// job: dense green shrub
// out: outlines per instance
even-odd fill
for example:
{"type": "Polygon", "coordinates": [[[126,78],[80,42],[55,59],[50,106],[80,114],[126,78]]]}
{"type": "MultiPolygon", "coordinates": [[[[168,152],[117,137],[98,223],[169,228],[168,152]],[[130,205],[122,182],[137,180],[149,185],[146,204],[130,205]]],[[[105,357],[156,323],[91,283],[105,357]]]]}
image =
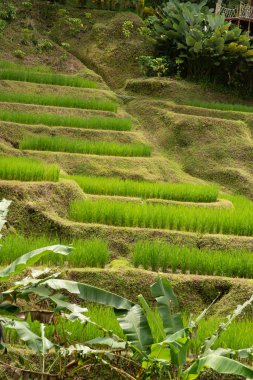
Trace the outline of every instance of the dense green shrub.
{"type": "Polygon", "coordinates": [[[141,56],[138,58],[138,62],[140,66],[142,73],[147,76],[155,76],[162,77],[167,76],[175,72],[176,65],[166,57],[161,57],[155,58],[151,56],[141,56]]]}
{"type": "Polygon", "coordinates": [[[181,66],[181,76],[196,79],[205,79],[209,82],[216,83],[220,83],[235,87],[248,85],[251,90],[253,89],[253,82],[250,75],[253,65],[253,51],[250,37],[239,28],[225,21],[224,15],[215,16],[212,10],[207,7],[205,1],[198,4],[189,2],[182,3],[177,0],[171,0],[164,5],[161,12],[157,15],[149,17],[147,23],[150,33],[156,44],[159,56],[165,56],[175,62],[180,62],[181,66]]]}
{"type": "Polygon", "coordinates": [[[11,21],[15,19],[16,17],[16,8],[10,1],[6,0],[1,0],[0,3],[0,17],[2,20],[11,21]]]}

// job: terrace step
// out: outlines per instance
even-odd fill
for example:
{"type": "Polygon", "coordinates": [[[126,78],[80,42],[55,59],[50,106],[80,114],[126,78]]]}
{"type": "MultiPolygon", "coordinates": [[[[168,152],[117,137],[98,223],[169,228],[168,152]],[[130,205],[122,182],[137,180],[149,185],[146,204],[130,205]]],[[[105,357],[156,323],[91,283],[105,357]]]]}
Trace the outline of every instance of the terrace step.
{"type": "Polygon", "coordinates": [[[57,152],[35,151],[23,151],[24,155],[41,159],[49,163],[57,163],[67,174],[77,174],[111,176],[118,176],[122,178],[140,179],[144,179],[152,181],[161,181],[178,182],[183,181],[188,182],[192,182],[193,178],[174,167],[173,163],[161,156],[140,157],[103,156],[82,154],[74,153],[76,154],[57,152]]]}
{"type": "Polygon", "coordinates": [[[2,138],[13,143],[16,147],[20,140],[24,137],[29,134],[29,136],[34,135],[38,136],[41,135],[46,135],[67,137],[75,139],[81,139],[93,141],[103,141],[123,143],[144,143],[148,143],[141,133],[136,131],[132,132],[126,131],[102,130],[98,129],[92,129],[69,127],[57,127],[53,126],[53,127],[42,125],[32,125],[1,121],[0,119],[0,126],[1,130],[0,133],[2,138]]]}
{"type": "Polygon", "coordinates": [[[73,96],[83,98],[91,98],[91,97],[99,99],[106,99],[110,100],[117,101],[117,96],[113,92],[109,90],[99,89],[80,88],[74,87],[67,87],[55,85],[24,82],[0,80],[0,92],[3,91],[13,92],[20,93],[34,93],[43,95],[48,94],[62,96],[73,96]]]}
{"type": "Polygon", "coordinates": [[[217,201],[213,202],[198,202],[180,201],[160,199],[145,199],[145,200],[139,197],[120,196],[114,195],[115,196],[105,195],[97,195],[85,193],[85,195],[87,199],[100,200],[102,199],[116,201],[141,203],[145,201],[145,203],[161,204],[168,205],[177,205],[189,207],[195,207],[227,209],[229,208],[233,208],[233,205],[231,201],[224,199],[218,199],[217,201]]]}

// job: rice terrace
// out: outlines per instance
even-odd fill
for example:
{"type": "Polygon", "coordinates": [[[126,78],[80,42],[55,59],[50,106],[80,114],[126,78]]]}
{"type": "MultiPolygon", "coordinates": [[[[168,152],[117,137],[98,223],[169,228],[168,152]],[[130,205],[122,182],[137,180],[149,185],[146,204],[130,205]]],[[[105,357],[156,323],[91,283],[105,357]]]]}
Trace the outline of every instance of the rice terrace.
{"type": "Polygon", "coordinates": [[[205,0],[0,0],[0,296],[0,380],[195,380],[253,380],[253,1],[205,0]]]}

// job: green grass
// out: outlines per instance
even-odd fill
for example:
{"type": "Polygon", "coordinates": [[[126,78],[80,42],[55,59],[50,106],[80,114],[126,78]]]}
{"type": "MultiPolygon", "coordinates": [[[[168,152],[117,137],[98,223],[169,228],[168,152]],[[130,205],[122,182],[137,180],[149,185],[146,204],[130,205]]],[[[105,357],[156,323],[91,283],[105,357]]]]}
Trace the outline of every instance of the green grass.
{"type": "Polygon", "coordinates": [[[193,274],[212,275],[239,277],[253,278],[253,254],[249,251],[244,250],[224,251],[216,251],[200,250],[196,248],[190,248],[183,246],[169,245],[168,243],[159,241],[152,242],[148,241],[138,241],[134,248],[133,257],[133,262],[135,267],[141,266],[145,269],[152,269],[153,271],[157,271],[161,270],[165,272],[169,270],[176,273],[178,270],[183,273],[189,272],[193,274]]]}
{"type": "Polygon", "coordinates": [[[101,141],[97,141],[79,140],[61,137],[45,136],[26,136],[20,143],[19,148],[25,150],[51,151],[62,152],[76,153],[91,154],[101,155],[116,156],[151,156],[151,151],[150,147],[143,144],[122,144],[118,143],[101,141]]]}
{"type": "MultiPolygon", "coordinates": [[[[77,239],[73,241],[61,241],[62,244],[73,244],[73,250],[66,258],[58,255],[48,255],[41,260],[38,264],[45,264],[49,266],[64,266],[64,261],[70,267],[82,268],[83,267],[103,267],[108,263],[110,256],[109,249],[107,243],[100,239],[95,239],[85,240],[77,239]]],[[[30,251],[43,247],[60,243],[58,238],[51,238],[44,236],[25,236],[21,234],[13,235],[12,234],[6,236],[1,242],[2,245],[0,253],[0,265],[3,266],[10,263],[22,255],[30,251]]]]}
{"type": "Polygon", "coordinates": [[[0,58],[0,69],[7,69],[18,70],[22,70],[24,71],[28,69],[34,71],[42,73],[51,73],[53,72],[51,68],[52,67],[41,65],[32,66],[24,65],[19,63],[19,64],[10,61],[2,60],[0,58]]]}
{"type": "Polygon", "coordinates": [[[131,130],[131,120],[128,118],[100,117],[89,117],[87,118],[75,116],[67,116],[48,113],[36,113],[26,112],[12,111],[0,109],[0,120],[5,121],[24,124],[35,125],[41,124],[49,126],[56,126],[71,127],[89,129],[113,130],[122,131],[127,131],[131,130]]]}
{"type": "Polygon", "coordinates": [[[253,106],[250,106],[238,104],[234,104],[215,102],[211,102],[192,100],[188,100],[185,104],[189,106],[199,107],[203,108],[214,109],[224,111],[229,111],[246,112],[253,113],[253,106]]]}
{"type": "Polygon", "coordinates": [[[96,82],[85,79],[77,76],[71,75],[67,75],[51,73],[45,73],[33,71],[28,71],[21,69],[17,69],[7,68],[0,70],[0,80],[9,80],[29,82],[36,83],[47,84],[76,87],[83,88],[91,88],[95,89],[99,87],[96,82]]]}
{"type": "Polygon", "coordinates": [[[169,205],[131,202],[100,200],[93,201],[89,200],[76,200],[71,202],[69,208],[69,218],[78,222],[91,223],[96,223],[108,225],[149,228],[189,231],[201,233],[220,234],[218,233],[251,236],[253,235],[253,211],[252,202],[246,198],[239,196],[227,197],[233,201],[234,208],[230,209],[217,209],[169,205]]]}
{"type": "Polygon", "coordinates": [[[60,170],[58,166],[46,164],[35,159],[23,157],[0,156],[0,178],[6,180],[34,181],[58,181],[59,177],[60,170]]]}
{"type": "Polygon", "coordinates": [[[116,195],[125,196],[134,196],[144,198],[144,199],[153,198],[171,200],[197,202],[213,202],[217,200],[218,192],[218,187],[216,186],[184,184],[163,183],[155,182],[156,183],[142,181],[126,180],[117,178],[105,177],[83,176],[76,176],[78,175],[68,177],[75,180],[83,190],[85,192],[91,194],[116,195]]]}
{"type": "Polygon", "coordinates": [[[40,105],[62,107],[66,107],[84,109],[102,110],[106,111],[117,112],[117,105],[115,102],[108,100],[104,100],[92,98],[79,98],[68,96],[60,96],[47,94],[43,95],[38,94],[34,93],[26,93],[0,92],[0,102],[9,102],[31,104],[35,104],[40,105]]]}

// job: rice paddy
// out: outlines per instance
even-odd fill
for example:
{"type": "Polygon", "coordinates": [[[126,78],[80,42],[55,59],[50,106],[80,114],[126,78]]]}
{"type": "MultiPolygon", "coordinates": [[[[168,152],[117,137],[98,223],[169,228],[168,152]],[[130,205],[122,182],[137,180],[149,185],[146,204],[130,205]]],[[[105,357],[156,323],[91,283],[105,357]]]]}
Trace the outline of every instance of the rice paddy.
{"type": "MultiPolygon", "coordinates": [[[[226,331],[222,333],[215,343],[213,348],[230,348],[236,350],[243,348],[247,348],[252,346],[253,335],[252,324],[252,320],[246,318],[234,321],[226,331]]],[[[56,331],[59,336],[64,336],[64,330],[70,331],[69,340],[79,342],[83,344],[88,341],[99,337],[103,337],[103,331],[96,327],[88,323],[85,327],[78,321],[73,321],[61,320],[60,323],[56,324],[56,331]]],[[[121,328],[112,309],[98,305],[88,304],[88,311],[86,314],[91,320],[97,323],[107,330],[112,331],[121,338],[123,338],[123,333],[121,328]]],[[[188,350],[190,355],[198,355],[205,338],[209,337],[215,331],[216,331],[220,323],[225,320],[220,317],[214,316],[210,316],[199,321],[199,325],[195,339],[192,339],[188,350]]],[[[40,324],[37,320],[33,322],[29,322],[33,332],[40,336],[40,324]]],[[[11,331],[6,337],[9,343],[17,343],[18,339],[17,335],[11,331]]],[[[54,331],[50,325],[45,325],[45,334],[48,339],[52,338],[54,331]]],[[[157,327],[152,324],[152,320],[149,320],[152,332],[157,327]]],[[[189,320],[189,317],[184,314],[184,320],[186,324],[189,320]]],[[[157,318],[160,319],[160,315],[156,312],[157,318]]]]}
{"type": "MultiPolygon", "coordinates": [[[[73,251],[67,257],[50,255],[44,257],[39,263],[40,264],[55,266],[64,265],[64,261],[68,267],[74,267],[78,268],[87,267],[98,267],[103,268],[108,263],[110,256],[109,248],[106,242],[100,239],[90,239],[88,240],[76,239],[73,241],[63,241],[62,244],[71,244],[73,247],[73,251]]],[[[21,234],[15,235],[7,235],[3,241],[0,254],[0,265],[2,266],[10,263],[22,255],[33,250],[43,247],[55,244],[59,244],[59,238],[51,238],[44,236],[25,236],[21,234]]]]}
{"type": "Polygon", "coordinates": [[[145,199],[152,198],[171,200],[195,202],[213,202],[217,200],[219,190],[217,186],[213,185],[203,185],[183,184],[163,183],[155,182],[155,183],[144,181],[125,180],[117,178],[107,177],[83,176],[71,176],[70,178],[74,179],[85,192],[91,194],[113,195],[141,197],[145,199]]]}
{"type": "Polygon", "coordinates": [[[233,104],[217,102],[211,102],[192,100],[186,101],[186,105],[210,109],[214,109],[224,111],[225,111],[248,112],[253,113],[253,106],[244,105],[240,104],[233,104]]]}
{"type": "Polygon", "coordinates": [[[188,231],[201,233],[220,234],[229,234],[251,236],[253,235],[253,211],[252,202],[246,198],[239,196],[230,196],[229,199],[233,202],[234,208],[230,209],[211,209],[172,205],[168,205],[119,201],[97,200],[93,201],[89,200],[76,200],[71,202],[69,208],[69,218],[75,221],[85,223],[96,223],[108,225],[161,229],[165,229],[181,231],[188,231]]]}
{"type": "Polygon", "coordinates": [[[23,157],[4,156],[0,156],[0,179],[8,180],[31,181],[58,181],[59,177],[60,170],[58,166],[46,164],[35,159],[23,157]]]}
{"type": "Polygon", "coordinates": [[[64,107],[84,109],[101,110],[115,112],[117,112],[117,104],[110,100],[104,100],[93,98],[82,98],[67,96],[60,96],[47,94],[43,95],[38,94],[34,93],[0,92],[0,102],[9,102],[29,104],[34,104],[48,106],[64,107]]]}
{"type": "Polygon", "coordinates": [[[6,68],[0,70],[0,80],[9,80],[29,82],[34,83],[49,84],[63,86],[67,86],[83,88],[89,88],[96,89],[98,86],[96,82],[88,80],[78,76],[70,75],[58,74],[47,72],[42,73],[42,72],[31,71],[31,70],[27,71],[20,69],[6,68]]]}
{"type": "Polygon", "coordinates": [[[71,127],[87,129],[115,130],[118,131],[127,131],[131,130],[131,121],[129,118],[99,117],[89,117],[87,118],[75,116],[65,116],[56,114],[46,113],[36,113],[26,112],[12,111],[0,109],[0,120],[10,122],[32,125],[38,125],[40,124],[48,126],[56,126],[71,127]]]}
{"type": "Polygon", "coordinates": [[[131,156],[135,157],[140,156],[151,156],[151,148],[148,146],[140,143],[132,144],[125,144],[110,142],[101,141],[97,141],[79,140],[61,137],[49,136],[42,135],[40,136],[27,136],[20,142],[19,147],[20,149],[25,150],[49,151],[60,152],[79,153],[84,154],[106,155],[111,156],[131,156]]]}
{"type": "Polygon", "coordinates": [[[159,241],[149,242],[151,241],[138,241],[134,248],[133,257],[133,263],[136,268],[140,266],[146,269],[150,269],[154,271],[159,271],[168,272],[166,271],[196,274],[207,275],[213,275],[239,277],[253,278],[253,256],[252,252],[244,250],[227,251],[201,250],[184,246],[169,245],[168,243],[159,241]]]}

